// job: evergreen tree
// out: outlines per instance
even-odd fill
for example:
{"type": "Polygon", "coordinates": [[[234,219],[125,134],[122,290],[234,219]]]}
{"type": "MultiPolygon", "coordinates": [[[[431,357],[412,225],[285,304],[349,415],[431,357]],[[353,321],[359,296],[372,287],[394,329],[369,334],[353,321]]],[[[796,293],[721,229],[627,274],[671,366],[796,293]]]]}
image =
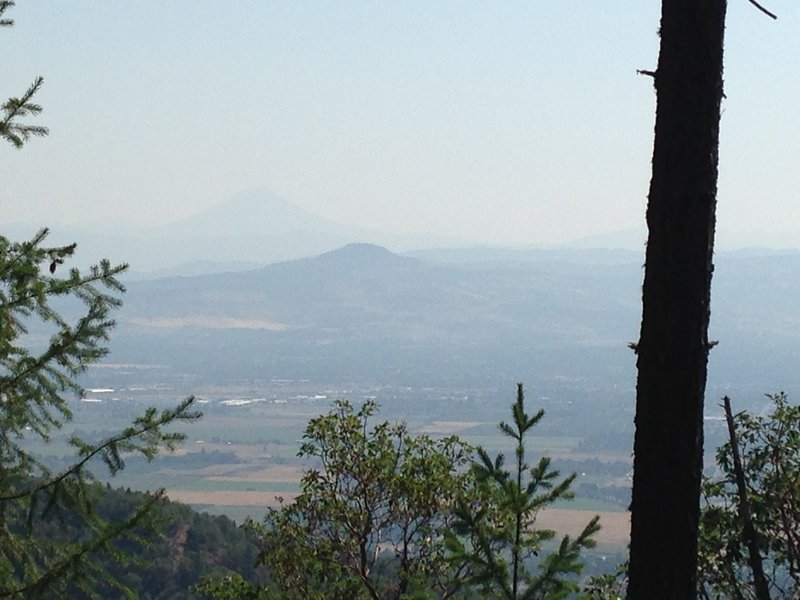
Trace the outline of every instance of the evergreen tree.
{"type": "Polygon", "coordinates": [[[93,496],[88,487],[92,479],[87,467],[101,460],[112,474],[123,468],[125,455],[139,453],[151,460],[160,448],[171,450],[184,438],[179,432],[164,430],[164,426],[177,420],[192,420],[199,415],[190,409],[193,399],[189,398],[174,408],[160,412],[152,407],[121,432],[98,442],[88,442],[74,436],[69,442],[77,454],[73,464],[59,472],[53,472],[36,456],[37,439],[46,443],[54,432],[72,417],[68,398],[77,398],[81,388],[76,378],[90,365],[104,356],[110,329],[115,325],[109,314],[121,303],[117,295],[124,290],[117,277],[127,266],[112,266],[105,260],[84,274],[73,268],[63,277],[55,274],[75,250],[75,244],[62,247],[44,247],[47,230],[43,229],[30,242],[14,243],[0,235],[0,596],[36,597],[74,583],[91,587],[92,576],[102,576],[86,558],[93,552],[103,549],[113,551],[108,542],[139,524],[162,492],[153,495],[124,520],[105,521],[92,510],[93,496]],[[29,532],[44,514],[67,509],[82,519],[93,535],[80,541],[34,540],[29,532]],[[70,297],[80,300],[85,306],[84,314],[74,322],[67,321],[51,305],[52,301],[70,297]],[[39,349],[23,346],[27,332],[33,327],[50,330],[50,340],[39,349]]]}
{"type": "MultiPolygon", "coordinates": [[[[21,123],[20,119],[31,116],[38,115],[42,110],[41,106],[32,102],[33,97],[43,85],[43,77],[37,77],[33,83],[22,96],[9,98],[2,106],[2,118],[0,118],[0,136],[18,149],[33,136],[45,136],[49,132],[46,127],[21,123]]],[[[13,26],[14,21],[4,17],[5,12],[15,4],[12,0],[0,0],[0,28],[13,26]]]]}
{"type": "MultiPolygon", "coordinates": [[[[199,416],[190,409],[193,399],[188,398],[173,409],[158,411],[152,407],[120,433],[95,443],[74,437],[69,441],[76,454],[74,463],[59,472],[51,472],[34,451],[72,417],[68,399],[79,395],[78,375],[105,355],[109,333],[114,324],[110,313],[120,305],[119,295],[125,290],[117,278],[127,267],[104,260],[84,274],[73,268],[62,275],[64,263],[72,257],[77,245],[46,247],[47,229],[43,229],[28,242],[13,242],[0,235],[0,597],[62,597],[67,589],[91,590],[95,579],[104,577],[104,571],[90,557],[101,550],[121,558],[109,542],[143,523],[149,509],[164,492],[156,492],[123,519],[105,520],[93,510],[96,492],[88,466],[100,459],[112,474],[123,468],[125,455],[139,453],[151,460],[160,448],[173,449],[184,435],[164,428],[176,420],[191,420],[199,416]],[[35,538],[30,533],[44,515],[68,513],[81,521],[91,534],[77,540],[35,538]],[[77,300],[83,307],[82,316],[71,321],[52,306],[55,301],[63,307],[65,299],[77,300]],[[44,333],[50,340],[38,346],[35,342],[44,333]]],[[[31,101],[43,82],[39,77],[21,98],[10,98],[3,106],[0,135],[19,149],[31,136],[47,134],[47,128],[20,123],[19,118],[37,114],[42,109],[31,101]]],[[[0,2],[0,18],[14,2],[0,2]]],[[[0,26],[11,26],[12,20],[0,19],[0,26]]]]}
{"type": "Polygon", "coordinates": [[[516,402],[511,406],[513,423],[500,422],[499,429],[515,442],[515,464],[511,470],[504,467],[504,455],[500,454],[493,460],[483,448],[477,448],[479,459],[472,464],[473,479],[479,492],[461,499],[455,510],[456,520],[447,539],[454,563],[466,565],[462,587],[477,587],[489,597],[510,600],[548,600],[568,597],[580,588],[574,578],[581,572],[580,552],[594,546],[593,535],[600,529],[596,515],[575,539],[564,535],[556,550],[540,558],[537,570],[530,569],[527,563],[543,553],[543,545],[555,537],[555,531],[535,527],[536,519],[541,510],[557,501],[574,497],[570,489],[575,474],[563,478],[552,468],[548,457],[542,457],[536,465],[527,465],[525,437],[545,414],[542,409],[532,416],[525,411],[523,386],[519,383],[516,402]]]}

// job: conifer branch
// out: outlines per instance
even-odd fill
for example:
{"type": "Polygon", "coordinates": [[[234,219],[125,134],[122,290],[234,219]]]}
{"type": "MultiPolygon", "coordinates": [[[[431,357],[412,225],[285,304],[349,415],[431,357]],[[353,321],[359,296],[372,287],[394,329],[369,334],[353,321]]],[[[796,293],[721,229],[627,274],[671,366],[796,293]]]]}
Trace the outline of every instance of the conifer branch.
{"type": "Polygon", "coordinates": [[[124,466],[119,451],[138,451],[150,460],[154,457],[158,446],[162,444],[171,450],[176,444],[184,439],[183,434],[171,433],[162,433],[161,427],[176,420],[191,421],[201,418],[198,412],[188,410],[194,401],[194,397],[190,396],[173,409],[165,410],[155,421],[150,411],[135,421],[136,427],[129,427],[118,434],[105,439],[95,446],[87,444],[76,438],[71,439],[72,445],[77,446],[82,458],[52,479],[38,484],[28,489],[5,495],[0,495],[0,502],[5,502],[35,495],[45,490],[58,488],[64,481],[81,473],[88,462],[99,455],[106,463],[112,475],[119,471],[124,466]],[[144,443],[136,443],[137,438],[142,438],[144,443]]]}
{"type": "Polygon", "coordinates": [[[107,549],[110,542],[136,527],[148,514],[155,503],[165,496],[165,491],[162,487],[154,493],[132,514],[123,521],[115,523],[107,523],[98,536],[83,544],[79,544],[77,549],[53,565],[47,565],[47,570],[36,580],[18,588],[0,590],[0,597],[37,597],[52,587],[54,583],[65,577],[68,573],[85,566],[84,561],[87,556],[96,551],[107,549]]]}
{"type": "Polygon", "coordinates": [[[21,98],[9,98],[2,107],[4,116],[0,123],[0,135],[17,148],[21,148],[32,136],[45,136],[50,132],[46,127],[26,125],[16,122],[15,118],[38,115],[43,107],[30,101],[43,84],[43,78],[39,75],[21,98]]]}
{"type": "MultiPolygon", "coordinates": [[[[7,9],[13,7],[16,3],[12,0],[0,0],[0,17],[4,14],[7,9]]],[[[0,18],[0,23],[0,27],[9,27],[14,25],[14,19],[6,19],[0,18]]]]}

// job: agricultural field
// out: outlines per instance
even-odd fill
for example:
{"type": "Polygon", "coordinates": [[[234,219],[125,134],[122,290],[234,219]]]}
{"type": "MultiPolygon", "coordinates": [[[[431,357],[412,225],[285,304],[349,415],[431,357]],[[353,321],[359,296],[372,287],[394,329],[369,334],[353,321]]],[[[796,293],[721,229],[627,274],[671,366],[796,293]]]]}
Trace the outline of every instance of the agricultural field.
{"type": "MultiPolygon", "coordinates": [[[[349,396],[357,403],[375,396],[346,390],[321,390],[300,384],[294,388],[273,390],[215,387],[202,390],[197,396],[197,408],[205,414],[200,421],[179,427],[187,434],[186,442],[174,454],[161,456],[149,463],[139,458],[128,459],[124,472],[107,479],[99,463],[95,471],[99,479],[115,486],[146,490],[164,488],[170,498],[213,514],[224,514],[242,522],[245,518],[261,519],[267,506],[277,506],[281,498],[289,502],[298,491],[303,471],[314,465],[296,456],[308,420],[329,410],[334,399],[349,396]]],[[[586,436],[559,434],[556,428],[543,426],[540,435],[530,436],[528,446],[532,462],[548,455],[564,474],[575,472],[575,501],[561,503],[541,514],[540,524],[562,533],[576,534],[594,514],[601,514],[603,528],[598,539],[601,545],[614,549],[625,547],[629,529],[627,499],[629,456],[614,452],[594,453],[586,451],[586,436]],[[602,493],[606,489],[618,490],[615,496],[602,493]]],[[[74,434],[95,440],[123,427],[150,404],[165,408],[179,399],[170,389],[102,389],[73,402],[75,417],[64,429],[64,436],[53,440],[42,452],[55,464],[69,456],[68,437],[74,434]]],[[[446,410],[422,416],[406,401],[388,403],[375,419],[406,420],[412,432],[437,437],[455,435],[492,453],[510,453],[509,441],[497,431],[498,419],[486,411],[457,411],[458,419],[447,418],[446,410]]]]}

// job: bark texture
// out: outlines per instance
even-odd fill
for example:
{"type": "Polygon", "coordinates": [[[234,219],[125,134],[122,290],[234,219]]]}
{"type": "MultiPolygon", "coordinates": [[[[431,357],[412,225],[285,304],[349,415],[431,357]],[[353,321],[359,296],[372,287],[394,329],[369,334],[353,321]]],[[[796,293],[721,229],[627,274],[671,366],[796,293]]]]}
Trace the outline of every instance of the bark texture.
{"type": "Polygon", "coordinates": [[[703,446],[703,405],[706,382],[711,283],[717,185],[720,106],[723,92],[722,65],[726,0],[662,0],[660,60],[654,77],[657,100],[653,168],[647,208],[648,240],[643,291],[643,315],[638,351],[638,371],[628,600],[696,599],[697,538],[703,446]]]}

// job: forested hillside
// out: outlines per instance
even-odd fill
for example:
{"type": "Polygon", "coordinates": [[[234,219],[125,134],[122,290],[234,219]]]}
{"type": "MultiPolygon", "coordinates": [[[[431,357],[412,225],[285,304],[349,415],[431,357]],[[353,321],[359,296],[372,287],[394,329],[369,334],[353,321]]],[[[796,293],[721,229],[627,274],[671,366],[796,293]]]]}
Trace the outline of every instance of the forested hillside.
{"type": "MultiPolygon", "coordinates": [[[[98,583],[94,590],[101,598],[109,599],[122,596],[124,589],[132,590],[140,600],[180,600],[190,597],[191,588],[199,583],[203,577],[222,576],[234,571],[253,583],[263,581],[263,573],[256,569],[257,549],[252,538],[229,518],[201,513],[185,505],[161,498],[152,508],[151,516],[152,527],[139,527],[132,531],[133,535],[114,542],[112,546],[121,560],[115,560],[112,553],[101,551],[87,557],[108,575],[109,584],[98,583]]],[[[94,508],[103,518],[113,522],[122,522],[135,507],[141,505],[145,498],[142,492],[114,488],[97,484],[90,493],[95,500],[94,508]]],[[[84,524],[69,511],[53,510],[36,521],[32,535],[51,541],[77,542],[87,537],[89,533],[84,524]]],[[[45,597],[60,598],[58,594],[45,597]]],[[[82,596],[76,589],[76,597],[82,596]]]]}

